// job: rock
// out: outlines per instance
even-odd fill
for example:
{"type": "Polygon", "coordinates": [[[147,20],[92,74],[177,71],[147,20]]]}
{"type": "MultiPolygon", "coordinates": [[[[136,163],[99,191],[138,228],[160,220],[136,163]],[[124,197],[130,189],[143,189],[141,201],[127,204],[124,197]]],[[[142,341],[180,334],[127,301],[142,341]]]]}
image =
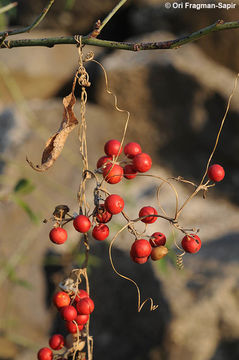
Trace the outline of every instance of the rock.
{"type": "MultiPolygon", "coordinates": [[[[103,64],[108,72],[110,87],[117,94],[119,106],[132,112],[127,139],[141,142],[145,150],[154,155],[154,160],[171,168],[176,175],[186,176],[191,175],[198,179],[200,178],[214,144],[217,133],[226,108],[226,103],[234,85],[236,74],[212,61],[195,45],[191,44],[176,50],[143,51],[136,53],[118,51],[106,58],[103,64]],[[190,161],[187,157],[190,150],[190,161]]],[[[234,130],[237,126],[238,110],[237,94],[235,94],[213,161],[221,163],[229,174],[220,188],[234,200],[238,201],[238,186],[236,182],[238,175],[238,159],[236,155],[238,151],[238,138],[234,130]]],[[[112,101],[106,92],[104,78],[96,84],[96,98],[99,104],[112,110],[116,130],[119,137],[124,125],[124,116],[113,110],[112,101]]],[[[135,38],[130,40],[139,42],[155,41],[172,39],[174,35],[157,32],[140,38],[135,38]]]]}
{"type": "MultiPolygon", "coordinates": [[[[1,52],[1,69],[0,74],[1,78],[1,91],[4,95],[3,99],[8,102],[16,99],[17,95],[19,99],[30,98],[47,98],[53,95],[73,73],[77,65],[77,51],[74,47],[65,45],[60,47],[55,47],[50,49],[41,47],[34,47],[34,57],[32,57],[32,53],[33,49],[31,47],[21,48],[14,48],[10,50],[6,49],[1,52]]],[[[55,32],[34,32],[34,34],[28,34],[18,35],[17,38],[32,38],[53,36],[57,34],[55,32]]]]}
{"type": "MultiPolygon", "coordinates": [[[[62,45],[51,48],[39,47],[30,47],[7,49],[1,49],[0,76],[0,89],[3,101],[8,103],[14,101],[22,102],[24,99],[41,98],[47,99],[57,93],[59,89],[63,86],[68,79],[73,77],[78,65],[78,51],[74,45],[62,45]]],[[[59,33],[51,31],[35,31],[30,34],[23,34],[12,37],[17,39],[22,38],[39,38],[59,36],[59,33]]]]}
{"type": "Polygon", "coordinates": [[[2,172],[4,167],[5,162],[4,157],[11,157],[18,149],[24,142],[29,134],[27,126],[25,117],[20,114],[17,110],[9,107],[6,107],[0,114],[0,152],[2,156],[0,163],[0,172],[2,172]]]}
{"type": "MultiPolygon", "coordinates": [[[[54,3],[47,16],[41,26],[47,28],[64,30],[73,34],[85,34],[93,29],[95,22],[103,17],[115,6],[115,2],[112,0],[106,0],[102,3],[100,3],[96,0],[89,0],[86,2],[68,1],[69,7],[65,0],[61,0],[54,3]]],[[[20,25],[25,26],[31,23],[40,13],[46,4],[45,0],[40,0],[36,2],[21,0],[18,2],[17,23],[20,25]]]]}
{"type": "Polygon", "coordinates": [[[0,358],[3,359],[11,359],[15,358],[16,355],[18,351],[19,350],[17,346],[14,342],[10,340],[6,337],[1,336],[0,339],[0,358]]]}
{"type": "Polygon", "coordinates": [[[233,251],[238,251],[238,233],[231,234],[229,233],[221,237],[217,237],[208,244],[205,244],[199,253],[195,256],[188,255],[185,261],[186,270],[183,275],[173,273],[164,281],[170,282],[170,286],[166,285],[166,298],[171,300],[169,302],[172,313],[172,320],[170,324],[166,344],[168,355],[167,359],[187,359],[192,358],[196,360],[212,359],[220,359],[215,354],[218,348],[222,346],[225,352],[225,358],[229,358],[236,359],[239,351],[235,352],[229,346],[226,351],[225,343],[232,341],[238,341],[239,337],[239,322],[237,314],[239,313],[237,285],[239,276],[237,265],[237,261],[233,255],[233,251]]]}
{"type": "MultiPolygon", "coordinates": [[[[173,33],[175,38],[187,35],[213,24],[222,19],[223,21],[227,22],[236,21],[237,15],[237,6],[233,7],[234,2],[227,4],[232,6],[229,10],[217,8],[213,9],[200,9],[200,10],[185,8],[185,4],[182,9],[181,7],[175,8],[176,2],[170,1],[171,5],[169,9],[165,8],[165,2],[150,0],[141,0],[130,13],[131,34],[139,36],[139,34],[148,33],[155,31],[169,31],[173,33]]],[[[238,49],[236,45],[238,29],[232,29],[234,30],[216,32],[204,37],[195,43],[205,52],[205,54],[221,65],[228,67],[234,71],[238,72],[238,49]]]]}

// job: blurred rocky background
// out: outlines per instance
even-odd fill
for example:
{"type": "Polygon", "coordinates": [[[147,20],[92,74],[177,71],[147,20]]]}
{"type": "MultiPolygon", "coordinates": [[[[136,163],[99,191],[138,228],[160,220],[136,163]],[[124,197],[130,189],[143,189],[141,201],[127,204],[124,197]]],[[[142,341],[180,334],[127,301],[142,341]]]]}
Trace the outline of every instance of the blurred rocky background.
{"type": "MultiPolygon", "coordinates": [[[[149,313],[148,304],[138,315],[136,290],[131,283],[117,277],[111,268],[108,256],[108,242],[97,243],[92,240],[92,257],[90,269],[91,293],[96,305],[91,324],[95,347],[95,359],[124,360],[237,360],[239,356],[239,271],[238,263],[239,241],[238,205],[239,201],[239,89],[234,96],[213,161],[224,166],[226,173],[225,180],[210,190],[206,200],[199,195],[185,209],[180,221],[187,227],[199,228],[203,246],[197,255],[185,256],[185,269],[179,272],[175,265],[172,229],[162,219],[151,225],[150,232],[161,231],[167,234],[170,251],[168,259],[155,264],[136,265],[130,260],[129,251],[133,239],[128,233],[118,239],[113,250],[115,265],[120,272],[136,280],[142,291],[142,299],[151,296],[159,306],[158,310],[149,313]]],[[[70,259],[76,266],[82,259],[76,251],[79,237],[68,224],[69,241],[60,247],[52,245],[47,237],[52,225],[41,221],[50,217],[56,205],[67,204],[72,212],[77,211],[76,192],[79,184],[81,165],[77,132],[71,134],[60,158],[47,173],[35,173],[25,162],[26,155],[35,163],[39,162],[45,142],[58,127],[62,117],[62,97],[70,92],[72,78],[77,66],[77,48],[65,45],[50,49],[34,48],[2,49],[0,55],[0,182],[1,210],[0,225],[1,231],[0,254],[0,360],[33,360],[39,348],[48,345],[48,337],[52,332],[63,330],[51,301],[51,296],[65,273],[65,259],[70,259]]],[[[151,173],[167,178],[178,175],[199,183],[213,146],[239,66],[238,46],[239,30],[230,30],[210,35],[198,41],[175,50],[163,50],[134,53],[93,48],[96,59],[102,62],[108,72],[110,87],[118,96],[120,107],[130,110],[131,116],[126,141],[136,141],[154,158],[151,173]]],[[[125,4],[104,29],[99,38],[123,41],[155,41],[172,39],[200,29],[222,19],[226,21],[239,20],[239,5],[233,10],[204,10],[166,9],[162,0],[134,0],[125,4]]],[[[87,67],[92,82],[87,109],[89,158],[92,169],[103,152],[103,145],[109,139],[122,137],[125,115],[114,110],[112,98],[106,93],[103,72],[94,64],[89,63],[87,67]]],[[[91,31],[96,20],[104,18],[117,2],[112,0],[57,0],[47,17],[35,31],[17,37],[45,37],[68,34],[85,34],[91,31]]],[[[124,195],[127,210],[132,217],[136,217],[141,206],[148,205],[157,206],[156,192],[159,182],[141,177],[131,182],[125,180],[109,189],[124,195]]],[[[1,29],[29,25],[45,5],[45,1],[18,0],[18,7],[0,18],[1,29]]],[[[169,188],[164,187],[160,196],[161,203],[170,214],[174,212],[175,200],[169,188]]],[[[192,192],[191,186],[175,183],[181,202],[192,192]]],[[[118,215],[111,227],[111,235],[123,224],[118,215]]],[[[0,0],[1,7],[9,1],[0,0]]],[[[75,110],[79,117],[79,105],[75,110]]],[[[180,233],[175,236],[180,241],[180,233]]]]}

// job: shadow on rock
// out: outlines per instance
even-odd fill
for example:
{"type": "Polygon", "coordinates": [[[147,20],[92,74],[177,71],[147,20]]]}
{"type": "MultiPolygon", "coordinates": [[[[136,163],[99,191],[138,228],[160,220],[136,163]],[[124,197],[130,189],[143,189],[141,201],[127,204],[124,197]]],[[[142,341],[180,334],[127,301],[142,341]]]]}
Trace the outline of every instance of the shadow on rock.
{"type": "MultiPolygon", "coordinates": [[[[108,245],[104,243],[97,244],[92,246],[92,252],[93,258],[89,273],[90,287],[90,293],[95,303],[95,309],[91,319],[91,333],[94,339],[94,358],[101,359],[121,360],[127,358],[134,360],[149,359],[150,350],[156,346],[160,346],[166,333],[167,325],[170,320],[170,312],[169,307],[165,299],[159,282],[156,278],[149,264],[140,265],[134,264],[124,252],[118,249],[113,249],[113,258],[117,269],[124,274],[134,279],[138,284],[142,292],[141,303],[148,297],[152,297],[155,304],[159,304],[159,308],[151,312],[149,310],[149,302],[146,303],[140,313],[137,312],[137,291],[134,285],[130,282],[116,276],[110,264],[108,253],[108,245]]],[[[45,271],[48,290],[47,291],[48,297],[52,298],[54,283],[54,279],[59,276],[62,269],[58,266],[45,267],[45,271]]],[[[64,322],[57,313],[53,321],[51,333],[59,333],[66,334],[64,322]]],[[[48,299],[47,304],[52,300],[48,299]]]]}

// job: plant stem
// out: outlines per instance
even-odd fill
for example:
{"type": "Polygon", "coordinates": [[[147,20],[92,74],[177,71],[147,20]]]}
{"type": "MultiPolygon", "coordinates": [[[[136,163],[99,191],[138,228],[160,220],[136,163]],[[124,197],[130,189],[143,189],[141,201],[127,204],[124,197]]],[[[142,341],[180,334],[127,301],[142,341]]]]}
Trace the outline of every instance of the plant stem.
{"type": "MultiPolygon", "coordinates": [[[[93,37],[83,36],[82,39],[82,44],[84,44],[115,49],[127,50],[132,51],[148,50],[165,49],[172,49],[177,48],[183,45],[197,40],[214,32],[226,30],[239,28],[239,21],[228,22],[224,23],[221,19],[215,23],[211,25],[186,36],[178,38],[173,40],[157,42],[135,43],[122,42],[102,40],[93,37]]],[[[0,48],[12,48],[17,47],[36,46],[40,46],[53,47],[54,45],[67,44],[78,44],[74,36],[63,36],[59,37],[55,37],[36,39],[4,40],[0,48]]],[[[22,30],[21,32],[25,32],[27,28],[28,31],[37,25],[39,21],[35,22],[31,26],[22,30]]],[[[0,33],[0,36],[4,35],[4,33],[0,33]]],[[[54,0],[51,0],[52,4],[54,0]]],[[[14,33],[20,33],[15,31],[14,33]]]]}
{"type": "Polygon", "coordinates": [[[128,0],[121,0],[114,8],[106,17],[102,22],[99,28],[98,27],[98,32],[100,33],[104,27],[114,15],[126,2],[128,0]]]}
{"type": "Polygon", "coordinates": [[[38,17],[34,20],[32,24],[20,30],[17,29],[3,32],[0,32],[0,36],[4,36],[7,32],[8,36],[29,32],[33,29],[37,27],[39,24],[44,18],[50,9],[53,4],[55,0],[50,0],[46,6],[42,11],[38,17]]]}
{"type": "Polygon", "coordinates": [[[14,3],[11,3],[7,5],[0,8],[0,14],[2,14],[10,10],[18,5],[18,3],[16,2],[12,2],[14,3]]]}

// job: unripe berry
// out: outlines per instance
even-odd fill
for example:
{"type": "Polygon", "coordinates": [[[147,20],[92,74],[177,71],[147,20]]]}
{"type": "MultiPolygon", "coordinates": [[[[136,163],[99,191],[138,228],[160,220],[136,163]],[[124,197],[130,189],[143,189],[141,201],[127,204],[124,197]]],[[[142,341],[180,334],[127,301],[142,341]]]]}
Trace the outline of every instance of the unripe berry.
{"type": "MultiPolygon", "coordinates": [[[[146,206],[142,208],[141,209],[139,212],[139,217],[142,217],[148,215],[156,215],[158,214],[155,208],[154,208],[150,206],[146,206]]],[[[155,216],[149,216],[140,220],[143,222],[149,224],[154,223],[157,219],[157,217],[155,216]]]]}
{"type": "Polygon", "coordinates": [[[110,221],[112,217],[112,213],[111,215],[106,209],[104,204],[100,204],[97,208],[96,206],[94,213],[96,218],[99,223],[106,223],[110,221]]]}
{"type": "Polygon", "coordinates": [[[224,168],[221,165],[217,164],[213,164],[215,165],[211,165],[208,170],[208,176],[212,181],[216,182],[220,182],[224,178],[225,174],[224,168]]]}
{"type": "Polygon", "coordinates": [[[146,172],[150,169],[152,165],[152,161],[151,157],[147,154],[146,153],[142,153],[137,155],[133,158],[133,166],[136,171],[142,172],[146,172]]]}
{"type": "Polygon", "coordinates": [[[37,355],[38,359],[39,360],[52,360],[53,358],[53,354],[52,350],[47,347],[44,347],[39,350],[37,355]]]}
{"type": "Polygon", "coordinates": [[[94,227],[92,231],[92,235],[94,238],[95,239],[101,241],[105,240],[109,235],[109,229],[107,225],[103,224],[99,224],[94,227]]]}
{"type": "Polygon", "coordinates": [[[181,244],[184,250],[189,253],[196,253],[200,250],[201,246],[201,241],[199,237],[195,234],[191,234],[183,237],[181,244]]]}
{"type": "Polygon", "coordinates": [[[123,169],[124,173],[124,177],[129,180],[130,180],[136,177],[137,176],[137,172],[134,168],[133,165],[127,164],[129,165],[125,165],[123,169]]]}
{"type": "Polygon", "coordinates": [[[130,253],[133,258],[142,258],[147,257],[150,255],[152,248],[150,244],[147,240],[143,239],[138,239],[140,240],[137,240],[132,244],[130,253]]]}
{"type": "Polygon", "coordinates": [[[56,244],[63,244],[67,239],[67,234],[66,230],[60,227],[55,227],[57,228],[54,228],[50,231],[49,236],[51,241],[56,244]]]}
{"type": "Polygon", "coordinates": [[[60,291],[55,294],[53,298],[53,302],[58,309],[62,308],[69,305],[71,300],[69,296],[66,292],[62,291],[60,291]]]}
{"type": "Polygon", "coordinates": [[[105,143],[104,150],[106,154],[106,155],[110,156],[116,156],[121,154],[122,150],[121,144],[118,140],[112,139],[105,143]]]}
{"type": "Polygon", "coordinates": [[[97,164],[97,169],[101,168],[104,164],[108,163],[112,160],[112,156],[102,156],[102,157],[98,159],[97,164]]]}
{"type": "Polygon", "coordinates": [[[116,164],[115,165],[111,164],[107,164],[105,168],[103,170],[103,176],[106,182],[113,184],[117,183],[121,181],[123,177],[123,169],[120,165],[116,164]]]}
{"type": "Polygon", "coordinates": [[[86,298],[82,299],[78,302],[77,302],[76,306],[77,310],[80,315],[89,315],[92,311],[93,313],[94,307],[94,303],[92,299],[90,298],[86,298]]]}
{"type": "Polygon", "coordinates": [[[127,144],[124,147],[124,151],[125,155],[129,158],[135,158],[133,157],[139,154],[143,152],[142,151],[141,147],[138,143],[134,142],[131,142],[127,144]]]}
{"type": "Polygon", "coordinates": [[[60,334],[54,334],[54,336],[53,334],[49,340],[49,343],[50,347],[54,350],[59,350],[64,347],[65,342],[64,337],[60,334]]]}
{"type": "Polygon", "coordinates": [[[123,198],[116,194],[112,194],[107,197],[105,201],[105,207],[108,212],[112,214],[119,214],[122,210],[123,212],[124,206],[124,202],[123,198]]]}
{"type": "Polygon", "coordinates": [[[77,312],[74,306],[70,305],[69,305],[62,308],[61,313],[62,318],[67,321],[71,321],[75,320],[77,316],[77,312]]]}
{"type": "Polygon", "coordinates": [[[75,229],[79,232],[84,233],[88,232],[91,226],[91,223],[88,217],[84,215],[78,215],[73,221],[73,225],[75,229]]]}
{"type": "Polygon", "coordinates": [[[166,241],[166,237],[163,233],[159,232],[156,232],[152,234],[149,241],[150,241],[151,246],[154,247],[161,246],[165,245],[166,241]]]}
{"type": "Polygon", "coordinates": [[[163,246],[157,246],[152,249],[151,255],[151,259],[155,261],[160,260],[162,258],[167,255],[168,251],[167,247],[163,246]]]}

